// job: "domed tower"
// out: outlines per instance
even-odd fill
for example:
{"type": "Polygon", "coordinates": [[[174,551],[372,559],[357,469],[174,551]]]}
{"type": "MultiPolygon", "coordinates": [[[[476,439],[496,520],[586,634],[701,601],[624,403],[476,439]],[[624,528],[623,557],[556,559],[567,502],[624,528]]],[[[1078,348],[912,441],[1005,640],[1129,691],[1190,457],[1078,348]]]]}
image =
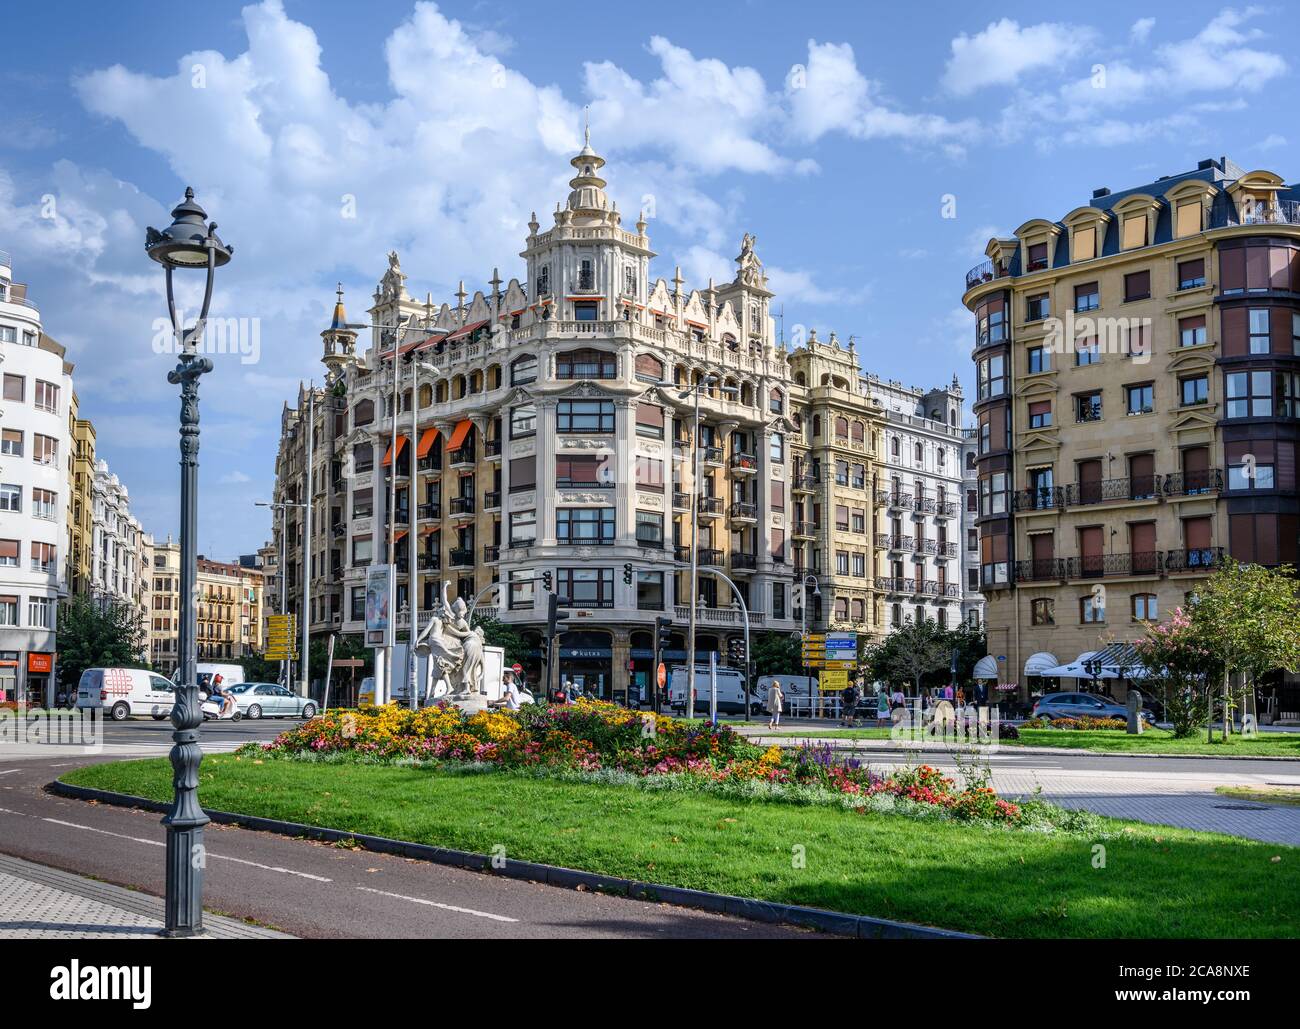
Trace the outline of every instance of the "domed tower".
{"type": "Polygon", "coordinates": [[[337,298],[330,326],[321,333],[323,344],[322,362],[327,366],[327,381],[335,381],[346,366],[355,360],[355,345],[358,333],[348,327],[341,282],[336,291],[337,298]]]}

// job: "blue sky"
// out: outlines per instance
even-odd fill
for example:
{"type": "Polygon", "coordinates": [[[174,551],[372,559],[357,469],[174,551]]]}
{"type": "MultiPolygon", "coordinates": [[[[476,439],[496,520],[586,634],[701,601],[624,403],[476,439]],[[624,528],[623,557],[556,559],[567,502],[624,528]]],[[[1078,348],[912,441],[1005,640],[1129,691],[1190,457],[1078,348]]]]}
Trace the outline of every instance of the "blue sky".
{"type": "Polygon", "coordinates": [[[391,248],[399,250],[411,293],[449,300],[458,279],[482,289],[495,266],[515,277],[530,210],[543,220],[563,196],[588,103],[595,147],[608,158],[609,189],[630,222],[646,196],[654,199],[649,231],[663,278],[680,262],[690,284],[728,275],[743,232],[755,232],[790,334],[799,325],[856,337],[864,368],[918,386],[970,379],[970,321],[959,305],[964,271],[981,259],[986,240],[1035,216],[1062,217],[1103,184],[1118,190],[1223,155],[1294,178],[1296,56],[1285,8],[1192,3],[1097,3],[1083,13],[1044,5],[776,3],[539,6],[519,3],[267,2],[255,5],[146,3],[24,5],[7,12],[0,64],[6,119],[0,133],[0,242],[41,307],[47,331],[70,348],[83,412],[97,423],[99,450],[125,482],[144,526],[160,537],[176,530],[176,392],[164,379],[174,360],[155,351],[156,320],[164,313],[160,275],[142,252],[144,225],[162,226],[185,185],[191,183],[237,254],[219,278],[214,314],[258,322],[256,361],[229,354],[203,382],[201,550],[219,558],[253,550],[270,532],[256,499],[269,496],[281,409],[301,378],[320,377],[319,335],[340,280],[359,319],[391,248]]]}

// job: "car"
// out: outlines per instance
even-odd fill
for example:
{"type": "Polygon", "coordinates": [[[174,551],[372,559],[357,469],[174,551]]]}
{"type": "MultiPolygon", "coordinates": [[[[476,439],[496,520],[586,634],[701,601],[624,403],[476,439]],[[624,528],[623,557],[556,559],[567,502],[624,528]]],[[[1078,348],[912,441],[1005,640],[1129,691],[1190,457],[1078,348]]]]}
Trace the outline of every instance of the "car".
{"type": "Polygon", "coordinates": [[[318,711],[317,703],[308,698],[299,696],[284,686],[273,683],[242,683],[228,691],[234,697],[237,717],[252,719],[284,717],[311,719],[318,711]]]}
{"type": "MultiPolygon", "coordinates": [[[[1128,711],[1127,706],[1106,698],[1084,692],[1063,692],[1043,695],[1033,705],[1031,716],[1051,719],[1084,717],[1101,718],[1116,718],[1127,721],[1128,711]]],[[[1143,708],[1142,715],[1145,721],[1154,724],[1155,718],[1151,709],[1143,708]]]]}
{"type": "Polygon", "coordinates": [[[156,720],[162,720],[171,714],[175,699],[172,683],[161,676],[143,669],[129,668],[90,668],[84,670],[79,680],[75,705],[80,710],[102,710],[115,721],[122,721],[131,716],[148,714],[156,720]]]}

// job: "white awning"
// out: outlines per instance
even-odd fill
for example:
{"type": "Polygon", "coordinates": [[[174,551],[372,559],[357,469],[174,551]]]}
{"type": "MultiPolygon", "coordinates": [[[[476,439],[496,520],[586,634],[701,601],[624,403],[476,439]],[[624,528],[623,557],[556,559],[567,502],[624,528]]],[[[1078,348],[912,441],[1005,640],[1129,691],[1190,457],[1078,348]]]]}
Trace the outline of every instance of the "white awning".
{"type": "Polygon", "coordinates": [[[1025,663],[1024,670],[1024,677],[1048,675],[1052,674],[1049,670],[1058,666],[1059,662],[1055,655],[1048,652],[1039,652],[1030,656],[1025,663]]]}
{"type": "Polygon", "coordinates": [[[1143,679],[1149,674],[1138,658],[1131,644],[1113,644],[1101,650],[1083,652],[1073,662],[1043,671],[1038,674],[1049,676],[1080,679],[1143,679]],[[1100,662],[1100,668],[1090,671],[1084,664],[1096,660],[1100,662]]]}
{"type": "Polygon", "coordinates": [[[998,671],[996,659],[991,655],[987,655],[979,659],[973,670],[973,678],[978,679],[992,679],[996,680],[998,677],[998,671]]]}

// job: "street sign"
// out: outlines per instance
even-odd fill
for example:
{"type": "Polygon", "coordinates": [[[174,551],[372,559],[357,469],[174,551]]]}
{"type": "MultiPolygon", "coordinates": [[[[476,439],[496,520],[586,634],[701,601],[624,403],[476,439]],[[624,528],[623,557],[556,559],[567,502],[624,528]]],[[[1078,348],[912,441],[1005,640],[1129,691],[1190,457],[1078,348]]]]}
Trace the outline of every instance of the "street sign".
{"type": "Polygon", "coordinates": [[[824,692],[838,692],[848,687],[848,675],[847,671],[824,670],[820,672],[819,681],[820,689],[824,692]]]}
{"type": "Polygon", "coordinates": [[[821,665],[828,670],[843,671],[855,671],[858,663],[854,660],[838,660],[828,657],[821,665]]]}

